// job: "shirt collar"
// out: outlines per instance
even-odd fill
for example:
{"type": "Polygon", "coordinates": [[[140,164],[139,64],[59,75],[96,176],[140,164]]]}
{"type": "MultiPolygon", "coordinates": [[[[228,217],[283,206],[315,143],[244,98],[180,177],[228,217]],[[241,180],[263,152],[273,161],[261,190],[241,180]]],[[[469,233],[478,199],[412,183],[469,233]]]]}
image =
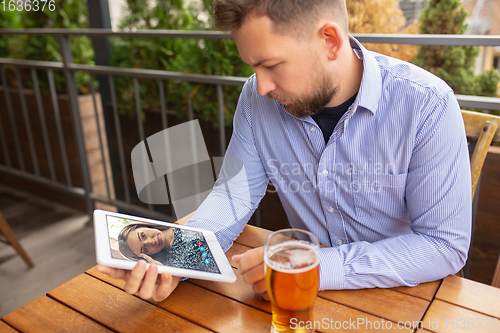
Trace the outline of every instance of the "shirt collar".
{"type": "Polygon", "coordinates": [[[379,65],[372,53],[369,51],[357,40],[353,36],[349,35],[350,43],[351,46],[356,55],[363,61],[363,75],[357,99],[357,104],[375,114],[377,110],[382,89],[382,79],[379,65]]]}

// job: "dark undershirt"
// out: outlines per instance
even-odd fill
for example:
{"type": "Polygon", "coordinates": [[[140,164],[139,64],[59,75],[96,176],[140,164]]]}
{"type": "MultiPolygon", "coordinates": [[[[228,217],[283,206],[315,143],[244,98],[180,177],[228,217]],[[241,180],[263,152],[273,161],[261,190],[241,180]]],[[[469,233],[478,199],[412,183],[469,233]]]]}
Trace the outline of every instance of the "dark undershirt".
{"type": "Polygon", "coordinates": [[[323,108],[320,112],[312,117],[317,124],[320,128],[322,132],[324,137],[325,143],[327,143],[336,126],[338,122],[344,114],[354,102],[356,98],[357,93],[346,101],[340,105],[333,107],[327,107],[323,108]]]}

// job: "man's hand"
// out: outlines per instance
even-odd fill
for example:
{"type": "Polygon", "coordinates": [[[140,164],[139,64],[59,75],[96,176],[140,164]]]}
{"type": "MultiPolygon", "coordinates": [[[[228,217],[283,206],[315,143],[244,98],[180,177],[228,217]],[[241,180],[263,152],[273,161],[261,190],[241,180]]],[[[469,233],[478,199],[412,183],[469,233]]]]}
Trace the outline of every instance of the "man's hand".
{"type": "Polygon", "coordinates": [[[232,259],[238,263],[238,269],[243,276],[245,282],[252,285],[252,287],[255,293],[263,293],[263,298],[268,301],[270,299],[268,294],[265,280],[264,247],[260,247],[248,251],[242,254],[233,256],[232,259]]]}
{"type": "Polygon", "coordinates": [[[126,281],[125,287],[125,291],[130,294],[136,295],[145,300],[152,300],[156,302],[162,301],[168,297],[177,286],[180,278],[165,272],[158,276],[158,270],[156,264],[150,264],[149,268],[146,271],[146,263],[141,259],[132,270],[117,269],[105,266],[99,265],[96,267],[98,271],[111,277],[112,278],[121,279],[126,281]]]}

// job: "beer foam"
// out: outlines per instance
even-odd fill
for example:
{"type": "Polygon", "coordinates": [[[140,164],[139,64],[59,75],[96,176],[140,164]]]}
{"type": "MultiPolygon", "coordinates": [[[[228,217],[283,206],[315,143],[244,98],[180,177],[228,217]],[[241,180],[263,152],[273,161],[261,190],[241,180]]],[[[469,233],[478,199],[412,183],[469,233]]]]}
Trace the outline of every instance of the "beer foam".
{"type": "Polygon", "coordinates": [[[283,243],[272,246],[268,251],[268,255],[264,257],[266,264],[272,269],[287,273],[297,273],[307,271],[319,264],[319,258],[313,246],[308,243],[300,241],[288,241],[283,243]]]}

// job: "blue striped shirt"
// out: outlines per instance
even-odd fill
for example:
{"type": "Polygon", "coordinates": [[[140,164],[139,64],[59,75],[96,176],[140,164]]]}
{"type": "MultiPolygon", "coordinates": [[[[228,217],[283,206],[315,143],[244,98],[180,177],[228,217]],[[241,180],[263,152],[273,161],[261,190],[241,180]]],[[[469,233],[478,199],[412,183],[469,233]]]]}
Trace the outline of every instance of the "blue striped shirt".
{"type": "Polygon", "coordinates": [[[466,261],[471,231],[471,178],[465,130],[459,106],[452,90],[442,80],[414,65],[367,50],[351,36],[351,46],[363,63],[363,77],[356,100],[340,120],[326,145],[320,129],[311,117],[298,118],[289,114],[279,102],[257,94],[255,76],[250,77],[243,88],[234,118],[234,130],[226,155],[243,161],[249,188],[248,201],[243,193],[231,193],[229,199],[219,178],[210,194],[190,221],[188,225],[213,230],[226,251],[241,232],[265,193],[269,180],[274,185],[292,227],[311,230],[327,248],[320,249],[320,289],[350,289],[379,287],[414,286],[419,283],[436,280],[459,271],[466,261]]]}

